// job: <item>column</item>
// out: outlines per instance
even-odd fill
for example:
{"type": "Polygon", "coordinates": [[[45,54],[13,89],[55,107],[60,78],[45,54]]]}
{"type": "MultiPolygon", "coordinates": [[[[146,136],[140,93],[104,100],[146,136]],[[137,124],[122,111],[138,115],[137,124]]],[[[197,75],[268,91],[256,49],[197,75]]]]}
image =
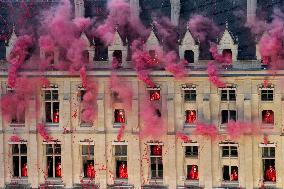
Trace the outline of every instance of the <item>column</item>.
{"type": "Polygon", "coordinates": [[[105,134],[101,133],[95,136],[95,152],[94,156],[95,160],[95,164],[99,166],[96,166],[96,168],[97,173],[96,174],[96,183],[100,183],[100,188],[106,188],[107,184],[107,170],[103,169],[103,167],[106,167],[107,160],[106,151],[106,138],[105,134]],[[99,169],[101,170],[98,170],[99,169]]]}
{"type": "MultiPolygon", "coordinates": [[[[166,98],[166,108],[165,108],[167,111],[167,130],[168,134],[173,134],[175,131],[175,119],[173,119],[174,115],[175,115],[174,110],[174,83],[168,81],[167,87],[168,87],[166,91],[167,91],[166,98]]],[[[164,110],[164,107],[163,108],[164,110]]],[[[163,114],[162,115],[163,117],[163,114]]]]}
{"type": "MultiPolygon", "coordinates": [[[[5,154],[4,153],[4,138],[3,127],[3,123],[2,116],[0,116],[0,188],[4,188],[5,181],[4,176],[5,167],[4,158],[5,154]]],[[[4,84],[2,83],[0,83],[1,86],[2,84],[2,89],[4,88],[4,84]]],[[[2,95],[3,91],[0,91],[0,95],[2,95]]],[[[0,107],[1,109],[1,105],[0,103],[0,107]]]]}
{"type": "Polygon", "coordinates": [[[140,176],[141,170],[140,164],[141,160],[140,155],[140,150],[139,135],[132,135],[131,140],[128,144],[128,168],[129,184],[134,184],[134,187],[137,188],[141,188],[141,174],[140,176]]]}
{"type": "MultiPolygon", "coordinates": [[[[73,170],[72,165],[73,167],[72,154],[72,137],[70,133],[66,134],[63,134],[64,138],[62,142],[62,149],[61,153],[62,159],[62,166],[63,178],[62,178],[66,188],[72,188],[73,186],[73,170]]],[[[75,162],[73,163],[77,163],[79,162],[75,162]]]]}
{"type": "Polygon", "coordinates": [[[240,182],[244,181],[243,185],[240,185],[245,188],[252,189],[253,187],[253,168],[254,170],[253,163],[253,141],[252,143],[253,139],[252,136],[245,136],[243,137],[244,141],[244,145],[243,145],[239,147],[244,148],[244,152],[243,154],[241,150],[240,157],[240,163],[242,163],[244,159],[244,164],[242,164],[240,165],[244,167],[240,167],[240,182]],[[241,158],[244,154],[245,158],[241,158]]]}
{"type": "Polygon", "coordinates": [[[254,21],[256,16],[257,2],[257,0],[247,0],[247,22],[250,23],[254,21]]]}
{"type": "Polygon", "coordinates": [[[171,22],[176,26],[178,26],[179,22],[180,10],[180,0],[171,0],[171,22]]]}
{"type": "MultiPolygon", "coordinates": [[[[200,153],[200,162],[201,162],[199,171],[200,175],[199,177],[200,185],[204,187],[204,189],[212,189],[212,174],[213,176],[212,167],[212,152],[211,147],[212,149],[211,139],[205,139],[203,144],[200,144],[204,146],[203,147],[202,151],[200,153]]],[[[214,174],[216,174],[215,171],[214,174]]]]}
{"type": "Polygon", "coordinates": [[[177,184],[176,171],[177,171],[176,166],[176,152],[175,139],[175,135],[168,135],[167,137],[167,141],[165,147],[166,147],[164,151],[166,152],[164,153],[163,154],[165,159],[164,160],[164,176],[165,184],[169,186],[169,188],[176,188],[177,184]],[[166,150],[168,151],[165,151],[166,150]]]}
{"type": "Polygon", "coordinates": [[[97,104],[98,112],[97,125],[95,125],[96,129],[97,130],[101,132],[105,131],[105,115],[104,98],[104,84],[105,84],[104,82],[100,82],[99,86],[98,84],[98,89],[97,104]]]}

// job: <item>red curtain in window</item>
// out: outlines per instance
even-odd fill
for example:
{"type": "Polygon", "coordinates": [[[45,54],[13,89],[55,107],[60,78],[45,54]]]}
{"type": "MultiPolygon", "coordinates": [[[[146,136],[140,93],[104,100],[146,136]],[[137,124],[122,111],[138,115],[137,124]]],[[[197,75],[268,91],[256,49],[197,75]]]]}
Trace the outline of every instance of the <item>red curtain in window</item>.
{"type": "Polygon", "coordinates": [[[191,110],[187,110],[186,113],[186,123],[190,123],[191,124],[195,122],[196,120],[196,111],[191,110]]]}

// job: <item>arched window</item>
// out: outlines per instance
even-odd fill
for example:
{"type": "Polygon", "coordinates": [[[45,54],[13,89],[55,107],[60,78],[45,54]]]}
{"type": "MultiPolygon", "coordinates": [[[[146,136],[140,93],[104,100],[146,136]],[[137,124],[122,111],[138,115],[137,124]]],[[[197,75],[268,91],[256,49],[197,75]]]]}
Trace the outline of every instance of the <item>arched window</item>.
{"type": "Polygon", "coordinates": [[[185,50],[184,55],[184,59],[189,63],[194,63],[194,52],[191,50],[185,50]]]}

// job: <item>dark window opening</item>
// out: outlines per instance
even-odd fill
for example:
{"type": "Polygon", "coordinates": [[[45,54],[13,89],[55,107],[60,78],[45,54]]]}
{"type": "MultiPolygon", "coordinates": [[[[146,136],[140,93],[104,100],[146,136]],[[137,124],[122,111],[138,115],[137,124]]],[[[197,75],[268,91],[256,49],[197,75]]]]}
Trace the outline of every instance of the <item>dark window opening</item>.
{"type": "Polygon", "coordinates": [[[198,157],[198,146],[186,146],[185,149],[185,157],[194,157],[194,158],[198,157]]]}
{"type": "Polygon", "coordinates": [[[155,109],[155,112],[158,117],[161,117],[161,111],[159,109],[155,109]]]}
{"type": "Polygon", "coordinates": [[[263,110],[262,113],[262,123],[265,124],[274,124],[274,112],[271,110],[263,110]]]}
{"type": "Polygon", "coordinates": [[[120,50],[115,50],[113,53],[113,58],[116,62],[117,65],[114,66],[117,68],[121,67],[122,61],[122,51],[120,50]]]}
{"type": "Polygon", "coordinates": [[[187,180],[197,180],[199,179],[198,172],[198,166],[196,165],[187,165],[187,174],[188,172],[187,176],[187,180]]]}
{"type": "Polygon", "coordinates": [[[194,63],[194,52],[191,50],[185,50],[184,55],[184,59],[189,63],[194,63]]]}
{"type": "Polygon", "coordinates": [[[27,157],[27,145],[25,144],[13,144],[12,147],[12,154],[13,172],[13,177],[27,177],[28,175],[27,157]]]}
{"type": "Polygon", "coordinates": [[[238,157],[238,150],[237,146],[222,146],[222,157],[238,157]]]}
{"type": "Polygon", "coordinates": [[[114,119],[115,123],[125,123],[126,121],[125,115],[125,111],[122,109],[115,109],[114,115],[114,119]]]}
{"type": "Polygon", "coordinates": [[[228,123],[229,119],[230,120],[236,121],[237,115],[236,116],[236,111],[234,110],[222,110],[221,113],[222,118],[221,119],[221,124],[225,124],[228,123]]]}
{"type": "Polygon", "coordinates": [[[115,91],[113,91],[112,94],[112,98],[114,102],[122,102],[122,98],[121,100],[119,93],[115,91]]]}
{"type": "Polygon", "coordinates": [[[265,90],[261,90],[261,100],[264,101],[273,101],[273,90],[269,89],[265,90]]]}
{"type": "Polygon", "coordinates": [[[275,148],[273,147],[263,147],[262,150],[262,157],[265,158],[275,158],[275,148]]]}
{"type": "Polygon", "coordinates": [[[226,63],[231,63],[232,61],[232,53],[231,49],[225,49],[222,51],[222,55],[225,60],[226,63]]]}
{"type": "Polygon", "coordinates": [[[196,90],[184,90],[184,101],[196,101],[196,90]]]}
{"type": "Polygon", "coordinates": [[[159,62],[158,59],[157,55],[155,50],[149,50],[149,55],[151,58],[153,64],[157,64],[159,62]]]}
{"type": "Polygon", "coordinates": [[[194,124],[195,123],[197,118],[196,115],[196,111],[194,110],[186,110],[185,112],[186,116],[185,123],[192,124],[194,124]]]}
{"type": "Polygon", "coordinates": [[[223,180],[226,181],[238,181],[238,167],[236,166],[230,166],[227,165],[223,166],[223,180]]]}
{"type": "Polygon", "coordinates": [[[108,58],[108,48],[105,46],[104,45],[100,40],[96,39],[95,42],[95,61],[106,61],[108,58]]]}
{"type": "Polygon", "coordinates": [[[59,123],[59,105],[58,90],[45,90],[45,117],[46,123],[59,123]]]}
{"type": "Polygon", "coordinates": [[[156,101],[160,100],[161,96],[160,95],[160,90],[150,90],[150,101],[156,101]]]}
{"type": "Polygon", "coordinates": [[[222,89],[221,92],[221,101],[236,101],[236,90],[224,89],[222,89]]]}

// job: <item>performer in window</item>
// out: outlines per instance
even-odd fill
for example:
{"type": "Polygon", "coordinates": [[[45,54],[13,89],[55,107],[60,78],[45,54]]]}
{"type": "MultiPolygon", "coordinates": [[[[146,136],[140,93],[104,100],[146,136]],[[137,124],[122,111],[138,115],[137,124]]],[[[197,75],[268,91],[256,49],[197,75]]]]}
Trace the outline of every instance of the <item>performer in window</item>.
{"type": "Polygon", "coordinates": [[[230,180],[233,181],[238,181],[238,173],[237,169],[233,169],[231,175],[230,176],[230,180]]]}
{"type": "Polygon", "coordinates": [[[87,170],[87,177],[91,178],[92,180],[95,176],[95,170],[92,162],[91,161],[89,165],[88,163],[87,170]]]}
{"type": "Polygon", "coordinates": [[[62,176],[61,171],[61,163],[58,163],[56,167],[56,177],[61,177],[62,176]]]}
{"type": "Polygon", "coordinates": [[[28,171],[27,173],[28,168],[27,170],[27,165],[28,164],[24,163],[21,171],[22,171],[21,175],[23,176],[21,177],[27,177],[28,175],[28,171]]]}
{"type": "Polygon", "coordinates": [[[128,177],[127,168],[127,164],[126,166],[125,162],[123,162],[120,164],[119,171],[119,178],[123,179],[127,179],[128,177]]]}
{"type": "Polygon", "coordinates": [[[268,181],[275,182],[276,180],[276,171],[273,166],[270,165],[266,171],[265,173],[265,177],[266,181],[268,181]]]}
{"type": "Polygon", "coordinates": [[[188,175],[189,180],[198,180],[199,179],[198,176],[198,169],[196,165],[192,165],[191,169],[188,175]]]}

